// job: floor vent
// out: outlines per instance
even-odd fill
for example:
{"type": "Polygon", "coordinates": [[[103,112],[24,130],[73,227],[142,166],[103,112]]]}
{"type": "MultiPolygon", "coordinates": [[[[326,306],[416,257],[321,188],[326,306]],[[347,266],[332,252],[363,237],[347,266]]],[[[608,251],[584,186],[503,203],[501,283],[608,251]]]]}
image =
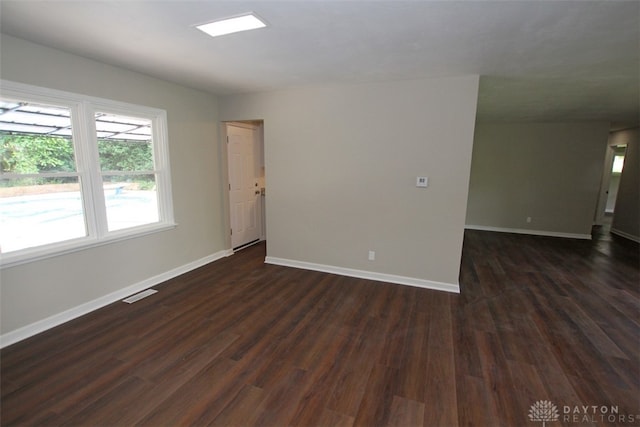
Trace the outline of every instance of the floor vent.
{"type": "Polygon", "coordinates": [[[140,300],[157,292],[157,290],[152,289],[148,289],[146,290],[141,292],[137,294],[131,296],[123,300],[122,301],[130,304],[140,300]]]}

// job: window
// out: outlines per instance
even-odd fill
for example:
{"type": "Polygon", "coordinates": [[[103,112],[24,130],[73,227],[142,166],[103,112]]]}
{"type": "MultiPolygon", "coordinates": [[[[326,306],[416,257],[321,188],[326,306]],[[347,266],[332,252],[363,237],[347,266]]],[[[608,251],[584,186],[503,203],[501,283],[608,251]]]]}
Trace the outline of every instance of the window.
{"type": "Polygon", "coordinates": [[[615,155],[614,157],[612,169],[612,173],[616,174],[620,174],[622,172],[624,163],[624,154],[620,154],[622,155],[615,155]]]}
{"type": "Polygon", "coordinates": [[[129,117],[101,112],[96,112],[95,117],[99,160],[104,192],[108,230],[112,231],[157,222],[158,218],[157,200],[153,154],[151,120],[135,117],[129,117]]]}
{"type": "Polygon", "coordinates": [[[0,261],[5,265],[53,255],[71,250],[172,227],[173,223],[166,128],[166,113],[160,110],[2,81],[0,95],[0,261]]]}

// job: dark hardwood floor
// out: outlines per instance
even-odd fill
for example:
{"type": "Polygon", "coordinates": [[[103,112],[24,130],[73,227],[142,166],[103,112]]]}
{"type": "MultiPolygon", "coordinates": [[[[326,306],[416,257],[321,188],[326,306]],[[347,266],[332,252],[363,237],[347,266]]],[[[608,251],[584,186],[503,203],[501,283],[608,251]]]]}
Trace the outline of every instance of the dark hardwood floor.
{"type": "Polygon", "coordinates": [[[640,282],[638,245],[600,235],[592,242],[472,231],[465,233],[460,295],[263,264],[266,249],[260,244],[155,287],[159,292],[134,304],[116,303],[7,348],[1,351],[1,425],[81,425],[360,426],[533,426],[586,425],[640,425],[640,282]],[[528,418],[537,401],[551,401],[559,415],[534,413],[534,421],[528,418]]]}

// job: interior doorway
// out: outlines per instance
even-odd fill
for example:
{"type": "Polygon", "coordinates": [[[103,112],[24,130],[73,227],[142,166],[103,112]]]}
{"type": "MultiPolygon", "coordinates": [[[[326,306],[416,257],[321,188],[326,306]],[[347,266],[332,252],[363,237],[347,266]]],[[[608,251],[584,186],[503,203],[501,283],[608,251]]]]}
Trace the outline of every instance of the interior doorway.
{"type": "Polygon", "coordinates": [[[594,225],[609,227],[612,223],[620,180],[623,167],[626,148],[625,144],[619,145],[609,144],[607,149],[600,192],[596,210],[594,225]]]}
{"type": "Polygon", "coordinates": [[[615,205],[617,197],[621,174],[623,168],[626,149],[626,145],[621,145],[612,147],[613,151],[613,158],[611,168],[611,175],[607,192],[607,200],[605,208],[605,217],[614,215],[615,209],[615,205]]]}
{"type": "Polygon", "coordinates": [[[264,207],[265,189],[263,151],[263,123],[259,121],[243,122],[226,122],[227,163],[228,167],[229,211],[231,246],[234,251],[241,249],[265,239],[265,211],[264,207]]]}

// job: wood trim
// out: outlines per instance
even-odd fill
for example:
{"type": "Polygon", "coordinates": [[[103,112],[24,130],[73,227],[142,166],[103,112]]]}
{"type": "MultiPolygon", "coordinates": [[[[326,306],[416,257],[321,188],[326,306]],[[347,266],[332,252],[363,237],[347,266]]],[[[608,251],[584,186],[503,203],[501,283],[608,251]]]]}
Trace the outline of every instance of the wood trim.
{"type": "Polygon", "coordinates": [[[459,284],[447,283],[409,277],[347,268],[287,259],[267,256],[265,259],[265,263],[302,269],[330,273],[344,276],[391,283],[454,293],[460,293],[460,289],[459,284]]]}
{"type": "Polygon", "coordinates": [[[465,225],[465,229],[472,230],[486,231],[507,233],[522,234],[540,236],[588,240],[592,240],[592,236],[588,234],[569,233],[540,230],[522,229],[477,225],[465,225]]]}
{"type": "Polygon", "coordinates": [[[636,236],[614,228],[611,228],[610,231],[611,233],[616,235],[638,243],[640,243],[640,237],[636,236]]]}
{"type": "Polygon", "coordinates": [[[49,317],[1,335],[0,336],[0,349],[40,333],[110,304],[163,282],[222,258],[233,255],[233,251],[229,249],[220,251],[195,261],[173,269],[116,291],[49,317]]]}

